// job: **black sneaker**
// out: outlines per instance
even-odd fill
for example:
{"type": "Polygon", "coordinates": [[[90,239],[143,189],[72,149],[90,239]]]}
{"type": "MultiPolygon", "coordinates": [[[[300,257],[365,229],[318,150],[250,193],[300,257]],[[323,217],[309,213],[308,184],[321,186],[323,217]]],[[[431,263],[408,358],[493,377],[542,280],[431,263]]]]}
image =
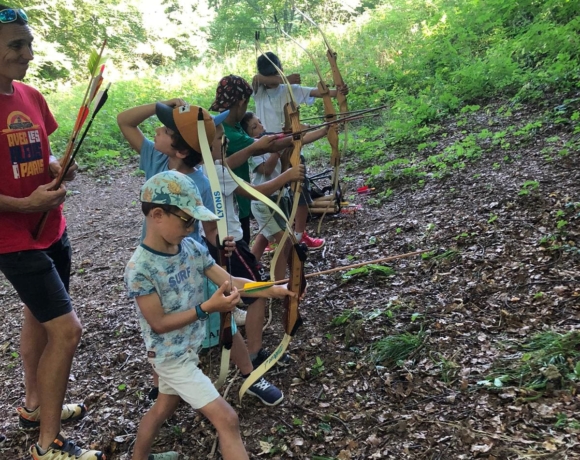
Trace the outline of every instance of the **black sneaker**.
{"type": "MultiPolygon", "coordinates": [[[[252,361],[253,368],[255,369],[261,365],[270,355],[269,351],[263,348],[261,348],[256,357],[252,361]]],[[[291,363],[291,359],[289,353],[285,352],[276,363],[277,366],[284,367],[288,367],[291,363]]]]}
{"type": "Polygon", "coordinates": [[[159,391],[158,387],[154,386],[153,386],[150,390],[148,394],[148,399],[152,401],[155,401],[158,397],[159,391]]]}
{"type": "Polygon", "coordinates": [[[265,405],[270,406],[275,406],[279,404],[284,398],[283,393],[275,386],[262,377],[256,382],[248,388],[247,393],[256,397],[262,401],[265,405]]]}

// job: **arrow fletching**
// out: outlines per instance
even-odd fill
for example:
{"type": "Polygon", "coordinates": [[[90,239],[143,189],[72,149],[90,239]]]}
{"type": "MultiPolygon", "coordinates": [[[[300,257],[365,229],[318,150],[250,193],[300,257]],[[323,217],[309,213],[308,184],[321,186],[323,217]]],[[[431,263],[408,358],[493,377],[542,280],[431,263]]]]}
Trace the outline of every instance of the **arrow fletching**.
{"type": "Polygon", "coordinates": [[[94,48],[91,52],[89,58],[87,67],[91,76],[96,76],[99,72],[99,68],[106,60],[106,58],[102,56],[102,54],[108,40],[104,40],[100,50],[98,53],[94,48]]]}
{"type": "Polygon", "coordinates": [[[89,94],[88,100],[88,104],[87,104],[89,107],[96,94],[103,81],[103,79],[102,74],[100,74],[93,80],[89,94]]]}
{"type": "Polygon", "coordinates": [[[74,132],[78,132],[84,124],[88,116],[89,112],[89,111],[88,107],[84,106],[80,108],[74,128],[74,132]]]}
{"type": "Polygon", "coordinates": [[[88,68],[90,75],[94,75],[96,74],[99,67],[100,57],[97,51],[93,49],[90,54],[88,64],[88,68]]]}
{"type": "Polygon", "coordinates": [[[94,115],[96,115],[108,99],[108,91],[112,83],[108,83],[108,84],[104,90],[100,91],[97,95],[95,99],[95,104],[94,115]]]}
{"type": "Polygon", "coordinates": [[[252,282],[248,283],[245,283],[243,288],[243,292],[251,292],[266,289],[276,284],[275,282],[252,282]]]}

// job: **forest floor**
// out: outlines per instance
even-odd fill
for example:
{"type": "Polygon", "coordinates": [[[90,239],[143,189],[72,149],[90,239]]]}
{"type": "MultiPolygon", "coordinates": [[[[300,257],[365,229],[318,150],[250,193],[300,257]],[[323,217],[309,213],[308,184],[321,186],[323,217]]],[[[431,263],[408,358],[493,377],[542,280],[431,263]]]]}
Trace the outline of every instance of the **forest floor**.
{"type": "MultiPolygon", "coordinates": [[[[525,143],[486,149],[481,157],[441,179],[426,179],[424,184],[399,178],[390,199],[378,206],[372,204],[376,196],[355,194],[366,178],[349,157],[346,161],[351,180],[345,183],[347,201],[362,206],[358,212],[326,217],[322,226],[325,249],[309,254],[306,273],[421,249],[434,252],[387,264],[392,270],[367,269],[345,280],[342,273],[310,278],[301,310],[304,322],[288,348],[293,359],[290,368],[269,373],[269,379],[284,391],[285,401],[273,409],[248,396],[238,405],[239,378],[234,381],[227,398],[239,414],[242,434],[251,458],[330,460],[367,459],[453,459],[580,458],[580,405],[576,383],[580,375],[580,268],[580,175],[578,151],[562,156],[546,154],[547,139],[557,134],[562,144],[574,134],[546,123],[525,143]]],[[[84,401],[91,410],[82,421],[64,428],[64,432],[84,446],[103,449],[110,460],[129,459],[139,420],[152,404],[146,398],[152,379],[132,301],[127,298],[123,280],[124,267],[138,243],[142,220],[137,197],[144,178],[136,173],[137,163],[83,173],[70,186],[66,206],[69,234],[74,249],[71,298],[85,329],[71,372],[67,401],[84,401]]],[[[0,450],[1,460],[23,460],[37,433],[19,430],[15,408],[23,402],[22,367],[18,347],[23,308],[9,284],[0,277],[0,303],[4,319],[0,329],[0,429],[8,438],[0,450]]],[[[152,451],[177,450],[184,459],[208,459],[217,433],[200,414],[183,404],[163,427],[152,451]]],[[[473,115],[466,126],[446,125],[439,149],[461,132],[490,126],[491,116],[473,115]]],[[[272,350],[282,339],[281,309],[275,304],[272,322],[265,332],[265,344],[272,350]]],[[[216,348],[202,359],[206,370],[216,376],[220,357],[216,348]]],[[[514,113],[509,123],[524,124],[531,111],[525,108],[514,113]]]]}

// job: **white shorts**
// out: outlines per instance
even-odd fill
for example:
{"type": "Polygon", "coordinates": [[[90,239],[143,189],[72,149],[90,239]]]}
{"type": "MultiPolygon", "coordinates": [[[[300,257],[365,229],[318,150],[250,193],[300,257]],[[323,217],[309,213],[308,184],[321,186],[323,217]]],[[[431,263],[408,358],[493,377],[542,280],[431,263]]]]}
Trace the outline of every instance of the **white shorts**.
{"type": "MultiPolygon", "coordinates": [[[[280,232],[284,232],[286,228],[286,224],[279,215],[268,206],[261,202],[260,201],[252,200],[251,205],[251,211],[258,224],[260,231],[260,233],[270,241],[274,241],[274,235],[280,232]]],[[[278,204],[283,205],[283,202],[278,204]]]]}
{"type": "Polygon", "coordinates": [[[178,395],[195,409],[202,408],[219,397],[219,393],[215,388],[210,379],[198,368],[199,358],[197,354],[192,350],[188,350],[184,355],[177,359],[173,360],[167,360],[159,363],[151,362],[152,365],[159,377],[159,392],[163,394],[172,395],[178,395]]]}

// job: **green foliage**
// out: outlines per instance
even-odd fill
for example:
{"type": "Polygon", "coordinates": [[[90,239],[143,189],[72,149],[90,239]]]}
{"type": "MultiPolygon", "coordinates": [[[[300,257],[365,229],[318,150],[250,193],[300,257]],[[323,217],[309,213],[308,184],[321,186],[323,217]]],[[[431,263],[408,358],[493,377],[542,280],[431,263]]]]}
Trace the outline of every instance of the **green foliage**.
{"type": "Polygon", "coordinates": [[[523,344],[514,343],[510,348],[515,348],[517,352],[499,360],[493,365],[491,374],[478,384],[488,387],[501,387],[507,385],[516,386],[534,390],[544,390],[549,382],[558,388],[568,386],[572,382],[580,380],[580,333],[573,331],[566,334],[561,334],[551,331],[547,331],[535,335],[523,344]]]}
{"type": "Polygon", "coordinates": [[[376,264],[369,264],[364,266],[353,269],[348,271],[342,275],[342,279],[349,279],[357,275],[366,275],[371,273],[376,274],[383,276],[391,276],[395,274],[395,270],[390,267],[380,265],[376,264]]]}
{"type": "Polygon", "coordinates": [[[310,372],[312,376],[316,376],[324,372],[325,370],[324,362],[321,358],[317,356],[316,361],[312,366],[311,372],[310,372]]]}
{"type": "Polygon", "coordinates": [[[416,334],[406,332],[401,334],[388,336],[372,344],[369,357],[372,363],[388,366],[392,366],[399,365],[405,360],[422,344],[424,336],[423,332],[416,334]]]}
{"type": "Polygon", "coordinates": [[[563,413],[559,413],[557,416],[557,420],[553,427],[560,429],[565,429],[580,430],[580,422],[574,419],[570,419],[567,415],[563,413]]]}
{"type": "Polygon", "coordinates": [[[436,352],[430,352],[429,356],[435,365],[436,364],[440,369],[440,373],[442,381],[448,384],[450,383],[458,376],[461,366],[454,361],[454,356],[450,358],[446,357],[440,353],[436,352]]]}
{"type": "Polygon", "coordinates": [[[356,309],[348,309],[343,311],[340,315],[332,319],[331,325],[336,326],[340,326],[350,322],[354,320],[362,318],[362,314],[360,310],[356,309]]]}
{"type": "MultiPolygon", "coordinates": [[[[293,5],[306,11],[319,23],[338,55],[338,62],[350,87],[349,102],[350,110],[388,103],[390,108],[369,120],[350,122],[348,155],[366,168],[372,183],[407,181],[423,186],[427,180],[441,178],[478,160],[491,145],[510,151],[513,136],[528,142],[547,121],[529,120],[522,125],[462,133],[442,148],[429,138],[442,130],[437,123],[449,115],[459,115],[458,126],[464,125],[492,98],[512,99],[496,115],[508,117],[513,103],[538,100],[549,94],[569,94],[580,84],[580,3],[563,0],[530,1],[412,0],[345,2],[326,0],[289,2],[281,0],[211,0],[207,3],[194,0],[167,0],[156,6],[134,0],[96,0],[34,0],[26,3],[16,0],[12,4],[26,7],[35,30],[37,55],[27,80],[43,89],[59,90],[50,102],[62,128],[52,137],[58,153],[64,149],[86,81],[86,65],[91,49],[96,48],[107,35],[107,78],[114,79],[110,100],[97,119],[79,159],[86,165],[105,162],[113,164],[128,154],[128,148],[117,129],[115,119],[117,112],[142,103],[179,96],[207,107],[212,100],[218,78],[234,72],[250,80],[255,71],[254,30],[262,30],[262,47],[278,53],[288,73],[300,72],[304,86],[315,86],[317,77],[309,57],[278,33],[272,17],[276,14],[283,29],[299,39],[315,56],[327,81],[331,76],[321,35],[293,9],[293,5]],[[406,154],[391,154],[389,146],[407,144],[406,154]],[[82,83],[70,91],[62,83],[82,83]]],[[[580,113],[575,99],[566,99],[549,122],[568,124],[578,134],[580,113]]],[[[573,139],[563,146],[557,143],[547,146],[546,156],[566,157],[580,148],[580,140],[573,139]]],[[[386,187],[373,198],[378,206],[391,197],[391,188],[386,187]]],[[[319,103],[301,111],[304,117],[322,113],[319,103]]],[[[328,157],[328,147],[321,143],[315,149],[322,159],[328,157]]],[[[153,120],[144,127],[148,137],[157,123],[153,120]]]]}
{"type": "Polygon", "coordinates": [[[524,182],[521,187],[519,192],[518,193],[519,196],[529,195],[531,191],[537,190],[539,187],[539,182],[531,180],[529,180],[524,182]]]}

